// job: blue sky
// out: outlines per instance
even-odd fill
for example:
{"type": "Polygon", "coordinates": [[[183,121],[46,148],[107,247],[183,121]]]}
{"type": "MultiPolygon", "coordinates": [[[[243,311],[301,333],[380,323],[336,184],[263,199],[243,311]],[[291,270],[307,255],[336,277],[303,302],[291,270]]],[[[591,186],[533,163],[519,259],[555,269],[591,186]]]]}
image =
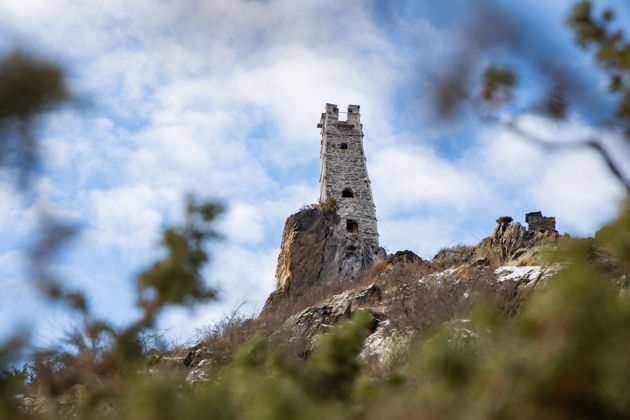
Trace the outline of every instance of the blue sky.
{"type": "MultiPolygon", "coordinates": [[[[63,278],[86,289],[98,314],[122,325],[134,319],[132,278],[160,254],[157,244],[160,229],[179,219],[185,192],[223,201],[229,209],[217,225],[226,239],[211,246],[213,259],[206,272],[208,283],[220,287],[221,300],[190,311],[168,310],[159,323],[173,340],[181,342],[246,299],[245,312],[258,310],[275,285],[274,272],[285,217],[318,199],[319,135],[316,125],[326,102],[361,105],[365,147],[383,246],[391,252],[408,248],[428,259],[443,246],[474,243],[488,235],[499,216],[510,215],[521,222],[527,210],[557,216],[559,231],[589,236],[614,215],[622,191],[597,156],[586,150],[552,155],[521,141],[503,127],[465,118],[457,124],[441,125],[431,114],[428,93],[432,77],[462,40],[462,19],[472,2],[450,0],[442,2],[391,1],[274,0],[155,1],[0,0],[0,54],[20,46],[63,64],[78,103],[48,116],[37,131],[45,151],[45,165],[32,196],[22,197],[12,188],[9,174],[0,172],[0,299],[3,335],[20,325],[33,327],[35,342],[45,343],[69,322],[66,314],[43,303],[26,278],[24,267],[38,212],[45,210],[64,217],[82,228],[80,235],[55,266],[63,278]]],[[[528,46],[570,64],[589,89],[602,90],[603,79],[592,67],[591,59],[574,47],[563,22],[571,1],[479,1],[475,4],[496,4],[535,23],[535,30],[523,35],[528,46]]],[[[521,124],[535,134],[556,140],[580,139],[591,133],[614,145],[615,136],[594,126],[591,114],[574,112],[566,123],[554,124],[526,113],[521,124]]],[[[535,90],[538,80],[526,72],[522,86],[535,90]]],[[[627,150],[614,150],[620,160],[630,161],[627,150]]]]}

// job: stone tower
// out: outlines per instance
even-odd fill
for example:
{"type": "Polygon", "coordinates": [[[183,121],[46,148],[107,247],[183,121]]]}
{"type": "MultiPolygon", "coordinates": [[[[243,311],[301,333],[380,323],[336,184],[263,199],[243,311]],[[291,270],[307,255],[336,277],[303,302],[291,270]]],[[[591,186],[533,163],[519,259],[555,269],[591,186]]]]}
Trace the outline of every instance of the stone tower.
{"type": "Polygon", "coordinates": [[[378,239],[377,222],[370,184],[363,147],[363,138],[362,125],[360,121],[359,105],[348,105],[347,121],[340,120],[338,107],[334,104],[326,104],[326,112],[322,114],[317,128],[321,128],[320,177],[320,201],[323,202],[330,197],[334,198],[338,204],[338,214],[341,219],[341,225],[347,237],[362,237],[370,245],[378,249],[378,239]]]}

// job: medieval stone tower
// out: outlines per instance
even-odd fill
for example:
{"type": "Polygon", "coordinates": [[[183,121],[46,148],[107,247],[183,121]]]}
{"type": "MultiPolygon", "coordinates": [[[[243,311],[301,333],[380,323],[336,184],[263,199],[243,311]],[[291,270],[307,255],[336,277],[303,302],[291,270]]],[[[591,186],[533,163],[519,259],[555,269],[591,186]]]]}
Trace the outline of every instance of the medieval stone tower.
{"type": "Polygon", "coordinates": [[[359,105],[349,105],[345,122],[338,117],[340,113],[336,104],[327,104],[318,126],[321,130],[320,202],[324,201],[333,196],[338,204],[338,214],[341,219],[341,223],[346,236],[363,238],[371,247],[378,248],[378,234],[375,210],[363,147],[363,138],[362,125],[360,121],[359,105]]]}

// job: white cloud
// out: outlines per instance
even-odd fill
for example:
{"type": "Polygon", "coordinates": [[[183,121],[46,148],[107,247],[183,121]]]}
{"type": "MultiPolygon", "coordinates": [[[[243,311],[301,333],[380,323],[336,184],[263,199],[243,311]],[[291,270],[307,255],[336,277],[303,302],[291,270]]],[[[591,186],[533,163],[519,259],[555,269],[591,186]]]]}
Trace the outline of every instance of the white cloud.
{"type": "Polygon", "coordinates": [[[420,208],[425,213],[428,209],[447,208],[452,210],[461,211],[487,199],[488,195],[484,182],[473,173],[463,171],[454,163],[438,157],[430,148],[402,146],[398,148],[383,149],[371,160],[369,169],[378,205],[378,209],[381,214],[415,211],[420,208]]]}
{"type": "MultiPolygon", "coordinates": [[[[7,220],[15,221],[18,215],[18,212],[22,209],[22,204],[18,198],[14,189],[7,183],[0,183],[0,220],[9,221],[7,220]]],[[[3,232],[7,228],[6,223],[2,228],[3,232]]]]}
{"type": "Polygon", "coordinates": [[[25,265],[26,258],[21,251],[14,250],[6,253],[0,256],[0,286],[3,290],[2,295],[6,296],[7,288],[11,288],[16,286],[20,286],[21,272],[25,265]]]}
{"type": "MultiPolygon", "coordinates": [[[[379,220],[379,230],[382,244],[394,250],[407,248],[419,253],[424,257],[431,257],[440,247],[462,243],[473,244],[489,234],[494,219],[505,214],[523,222],[525,212],[542,210],[544,215],[556,216],[558,229],[576,235],[593,235],[596,229],[616,215],[618,201],[622,196],[622,188],[605,166],[601,157],[589,149],[563,150],[552,154],[521,138],[508,128],[499,125],[482,131],[478,144],[455,161],[439,157],[430,149],[419,146],[409,146],[407,137],[398,146],[377,150],[373,156],[368,155],[368,163],[379,220]]],[[[607,139],[608,143],[613,143],[609,133],[597,131],[577,119],[559,125],[540,118],[528,116],[523,119],[523,129],[533,135],[551,141],[573,141],[593,137],[607,139]]]]}
{"type": "Polygon", "coordinates": [[[157,242],[157,237],[164,218],[164,213],[175,206],[180,196],[179,192],[172,190],[156,190],[147,185],[129,185],[107,190],[94,190],[89,195],[89,202],[93,206],[86,218],[89,222],[89,229],[85,232],[87,241],[92,241],[104,247],[115,247],[130,253],[137,251],[143,251],[154,246],[157,242]]]}
{"type": "Polygon", "coordinates": [[[223,222],[219,224],[219,230],[226,233],[228,241],[240,244],[246,244],[250,246],[254,246],[264,238],[264,221],[262,217],[261,211],[262,210],[251,204],[235,202],[231,202],[227,210],[227,216],[223,222]]]}
{"type": "MultiPolygon", "coordinates": [[[[521,202],[532,210],[542,210],[549,215],[556,216],[559,227],[577,235],[592,235],[596,229],[616,214],[618,202],[622,196],[621,186],[608,169],[601,156],[589,149],[559,149],[554,152],[547,151],[516,134],[511,129],[498,127],[484,133],[477,149],[471,152],[479,166],[469,166],[500,188],[509,187],[511,200],[521,202]]],[[[527,116],[521,119],[522,129],[528,134],[550,142],[568,143],[592,138],[603,139],[608,143],[618,145],[624,141],[620,138],[612,139],[610,133],[596,130],[575,117],[563,124],[550,122],[540,117],[527,116]]]]}
{"type": "Polygon", "coordinates": [[[473,236],[462,237],[463,226],[461,222],[466,219],[462,214],[450,213],[439,216],[414,216],[391,218],[380,218],[379,222],[380,244],[391,253],[401,250],[410,250],[425,259],[431,259],[441,248],[453,246],[460,243],[472,243],[477,242],[473,236]]]}
{"type": "Polygon", "coordinates": [[[600,156],[589,150],[574,152],[562,157],[555,156],[549,168],[535,184],[529,189],[538,209],[544,209],[547,213],[555,216],[561,226],[569,227],[576,234],[586,236],[591,235],[603,224],[609,221],[615,216],[617,208],[614,204],[621,198],[621,189],[611,177],[600,156]]]}

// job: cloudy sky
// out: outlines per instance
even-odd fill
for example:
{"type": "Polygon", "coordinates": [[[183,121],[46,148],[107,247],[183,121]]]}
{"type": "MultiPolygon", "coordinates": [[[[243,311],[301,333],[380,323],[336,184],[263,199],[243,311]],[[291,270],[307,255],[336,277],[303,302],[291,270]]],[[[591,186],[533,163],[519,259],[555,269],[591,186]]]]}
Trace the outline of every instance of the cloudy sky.
{"type": "MultiPolygon", "coordinates": [[[[98,314],[123,325],[138,315],[133,308],[133,277],[159,255],[159,231],[180,218],[185,192],[224,202],[229,209],[217,225],[225,238],[211,247],[213,259],[206,272],[208,282],[220,288],[221,300],[189,311],[169,310],[160,323],[172,339],[182,342],[245,299],[244,312],[258,311],[275,285],[274,272],[285,217],[318,199],[319,135],[316,125],[325,103],[360,104],[366,154],[378,217],[381,245],[391,252],[408,248],[428,259],[443,246],[475,243],[489,234],[498,216],[509,215],[522,222],[525,212],[538,210],[557,217],[559,231],[577,235],[591,235],[613,216],[622,190],[597,156],[588,151],[552,154],[529,145],[501,126],[467,118],[446,125],[437,123],[428,100],[432,77],[444,69],[455,46],[462,43],[462,1],[449,0],[436,7],[435,2],[358,0],[134,0],[0,0],[0,55],[20,47],[64,66],[75,103],[48,116],[37,131],[46,156],[43,170],[35,186],[36,194],[26,197],[14,190],[10,174],[0,172],[0,333],[5,334],[18,326],[33,326],[35,339],[42,343],[67,323],[66,315],[42,302],[26,278],[24,267],[39,211],[45,210],[66,218],[82,229],[55,267],[61,277],[86,289],[98,314]]],[[[590,59],[575,48],[562,22],[572,1],[529,0],[510,11],[536,20],[543,35],[555,41],[546,46],[554,57],[566,60],[596,88],[604,81],[593,69],[590,59]]],[[[522,126],[541,137],[561,141],[596,135],[614,144],[614,135],[596,128],[587,116],[575,112],[566,123],[554,124],[534,115],[523,115],[522,126]]],[[[615,151],[619,160],[630,161],[627,150],[615,151]]],[[[494,1],[509,8],[514,2],[494,1]]]]}

